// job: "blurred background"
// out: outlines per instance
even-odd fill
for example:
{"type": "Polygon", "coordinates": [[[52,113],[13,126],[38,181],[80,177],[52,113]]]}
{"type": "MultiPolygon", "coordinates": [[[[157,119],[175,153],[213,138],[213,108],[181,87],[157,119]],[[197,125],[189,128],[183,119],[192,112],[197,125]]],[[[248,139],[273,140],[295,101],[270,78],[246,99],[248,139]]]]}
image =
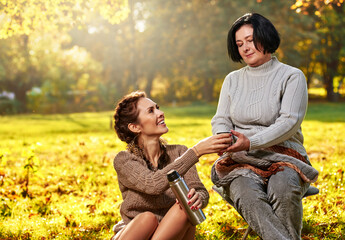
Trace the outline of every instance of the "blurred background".
{"type": "Polygon", "coordinates": [[[207,0],[32,0],[0,0],[0,114],[31,113],[56,113],[109,110],[113,108],[117,100],[125,94],[134,90],[143,90],[161,104],[174,104],[190,102],[216,102],[224,77],[231,71],[244,66],[230,61],[227,55],[226,40],[228,31],[232,23],[246,12],[257,12],[271,20],[281,35],[282,43],[276,54],[280,61],[301,69],[307,77],[310,98],[333,102],[343,101],[345,96],[344,82],[345,74],[345,13],[344,0],[207,0]]]}

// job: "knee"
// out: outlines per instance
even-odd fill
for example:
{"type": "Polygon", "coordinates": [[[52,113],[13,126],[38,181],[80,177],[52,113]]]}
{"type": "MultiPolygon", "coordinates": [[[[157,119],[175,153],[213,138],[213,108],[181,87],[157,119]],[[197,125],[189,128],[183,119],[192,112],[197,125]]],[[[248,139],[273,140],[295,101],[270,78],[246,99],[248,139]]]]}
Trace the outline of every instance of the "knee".
{"type": "Polygon", "coordinates": [[[270,200],[288,201],[301,200],[303,196],[303,190],[301,184],[301,180],[297,174],[291,169],[285,169],[282,173],[286,171],[287,174],[277,174],[278,176],[271,177],[268,184],[268,195],[270,200]]]}
{"type": "Polygon", "coordinates": [[[237,210],[241,209],[244,205],[254,206],[255,202],[259,199],[263,201],[267,201],[267,196],[264,190],[263,186],[257,183],[251,179],[246,177],[239,177],[232,181],[232,182],[230,186],[230,197],[233,202],[235,206],[234,206],[237,210]]]}
{"type": "Polygon", "coordinates": [[[301,187],[297,186],[289,186],[289,185],[285,183],[286,184],[282,185],[278,188],[273,189],[269,192],[268,197],[271,203],[272,201],[273,203],[277,201],[282,202],[288,202],[286,203],[297,201],[297,202],[301,201],[301,200],[303,196],[301,187]]]}
{"type": "Polygon", "coordinates": [[[151,212],[147,211],[147,212],[140,213],[137,217],[140,222],[146,225],[149,225],[153,227],[154,228],[156,228],[157,227],[159,222],[158,221],[157,217],[151,212]]]}
{"type": "Polygon", "coordinates": [[[239,199],[242,199],[246,201],[255,198],[255,199],[262,195],[264,191],[263,187],[262,186],[251,179],[246,177],[237,177],[237,178],[233,180],[230,186],[230,196],[233,201],[235,201],[239,199]]]}

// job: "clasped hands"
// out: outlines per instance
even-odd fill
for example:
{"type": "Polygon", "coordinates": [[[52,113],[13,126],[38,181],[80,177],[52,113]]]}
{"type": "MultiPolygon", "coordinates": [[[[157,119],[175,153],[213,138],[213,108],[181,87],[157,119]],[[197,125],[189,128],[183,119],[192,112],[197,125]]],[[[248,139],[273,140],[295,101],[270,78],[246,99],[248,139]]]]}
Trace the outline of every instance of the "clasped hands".
{"type": "Polygon", "coordinates": [[[217,153],[220,155],[224,153],[225,152],[237,152],[245,150],[249,150],[250,146],[250,142],[249,140],[244,134],[231,130],[231,133],[222,133],[215,135],[209,137],[204,139],[199,142],[192,148],[198,157],[199,157],[205,154],[217,153]],[[237,139],[235,143],[233,141],[232,135],[236,136],[237,139]]]}

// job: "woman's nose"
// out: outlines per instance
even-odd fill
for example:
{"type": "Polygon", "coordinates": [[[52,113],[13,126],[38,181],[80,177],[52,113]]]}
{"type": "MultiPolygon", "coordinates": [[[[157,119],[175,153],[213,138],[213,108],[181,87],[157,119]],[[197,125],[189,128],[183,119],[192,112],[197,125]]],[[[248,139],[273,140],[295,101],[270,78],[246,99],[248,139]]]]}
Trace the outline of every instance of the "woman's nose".
{"type": "Polygon", "coordinates": [[[161,110],[157,109],[157,113],[159,117],[160,116],[164,115],[164,112],[161,110]]]}
{"type": "Polygon", "coordinates": [[[246,52],[249,50],[249,46],[246,42],[243,46],[243,51],[246,52]]]}

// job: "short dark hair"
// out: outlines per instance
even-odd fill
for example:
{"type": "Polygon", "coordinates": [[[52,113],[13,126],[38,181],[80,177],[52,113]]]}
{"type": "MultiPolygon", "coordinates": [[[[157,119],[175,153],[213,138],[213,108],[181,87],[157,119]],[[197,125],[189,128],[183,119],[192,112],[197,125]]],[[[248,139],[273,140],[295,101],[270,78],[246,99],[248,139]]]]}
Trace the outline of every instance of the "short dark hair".
{"type": "Polygon", "coordinates": [[[241,62],[242,58],[239,53],[236,43],[235,35],[238,30],[244,25],[251,25],[253,28],[253,39],[256,49],[258,49],[258,43],[263,49],[263,53],[274,53],[280,44],[280,38],[278,32],[274,26],[268,19],[261,15],[257,13],[246,13],[241,17],[236,20],[233,24],[228,33],[227,44],[229,57],[235,62],[241,62]]]}

